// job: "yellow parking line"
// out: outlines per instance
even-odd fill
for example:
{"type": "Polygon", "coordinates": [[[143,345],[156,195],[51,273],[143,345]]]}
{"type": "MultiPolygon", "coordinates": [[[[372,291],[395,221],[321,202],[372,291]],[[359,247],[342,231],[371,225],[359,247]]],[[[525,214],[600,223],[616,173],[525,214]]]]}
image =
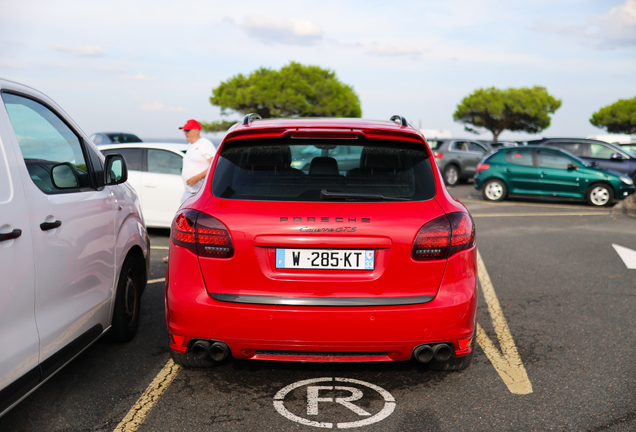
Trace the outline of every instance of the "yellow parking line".
{"type": "Polygon", "coordinates": [[[157,279],[148,280],[147,282],[147,285],[161,282],[165,282],[165,278],[159,278],[157,279]]]}
{"type": "Polygon", "coordinates": [[[609,211],[600,212],[574,212],[536,213],[485,213],[479,214],[471,213],[473,218],[486,217],[538,217],[561,216],[587,216],[608,215],[612,213],[609,211]]]}
{"type": "Polygon", "coordinates": [[[532,393],[532,386],[520,357],[489,276],[478,250],[477,253],[477,261],[479,281],[493,324],[501,349],[501,353],[496,347],[479,324],[477,324],[477,341],[484,352],[508,388],[512,393],[521,395],[532,393]]]}
{"type": "MultiPolygon", "coordinates": [[[[532,387],[516,347],[490,279],[482,259],[477,250],[478,275],[480,282],[481,288],[485,298],[495,331],[500,342],[501,353],[495,346],[478,323],[476,340],[510,391],[516,394],[527,394],[532,393],[532,387]]],[[[170,359],[123,419],[114,430],[114,432],[135,432],[143,422],[151,410],[179,373],[181,367],[170,359]]],[[[162,278],[148,281],[148,283],[156,283],[166,280],[162,278]]]]}
{"type": "Polygon", "coordinates": [[[167,250],[170,248],[167,246],[151,246],[151,249],[158,249],[167,250]]]}
{"type": "Polygon", "coordinates": [[[181,366],[176,364],[170,359],[124,418],[113,431],[116,432],[135,432],[143,422],[153,407],[170,385],[181,369],[181,366]]]}

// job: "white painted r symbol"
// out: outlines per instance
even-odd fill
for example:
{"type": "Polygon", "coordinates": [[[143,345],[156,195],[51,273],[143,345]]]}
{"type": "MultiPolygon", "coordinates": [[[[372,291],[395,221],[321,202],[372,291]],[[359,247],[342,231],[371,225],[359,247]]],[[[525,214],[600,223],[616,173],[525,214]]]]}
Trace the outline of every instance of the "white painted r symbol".
{"type": "Polygon", "coordinates": [[[352,394],[347,397],[339,397],[335,398],[335,402],[340,404],[349,409],[360,416],[370,416],[371,414],[350,402],[358,400],[363,397],[363,392],[357,388],[342,386],[307,386],[307,415],[319,415],[318,402],[334,402],[334,398],[330,397],[319,397],[320,390],[339,390],[348,391],[352,394]]]}

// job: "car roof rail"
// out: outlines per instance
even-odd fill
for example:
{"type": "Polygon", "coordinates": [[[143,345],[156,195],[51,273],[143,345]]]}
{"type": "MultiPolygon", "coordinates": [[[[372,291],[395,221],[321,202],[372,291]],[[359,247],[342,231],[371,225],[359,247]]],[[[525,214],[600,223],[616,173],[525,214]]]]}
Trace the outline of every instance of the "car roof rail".
{"type": "Polygon", "coordinates": [[[395,122],[399,124],[404,127],[408,126],[408,123],[404,116],[397,115],[393,115],[390,119],[390,121],[395,122]]]}
{"type": "Polygon", "coordinates": [[[256,119],[261,120],[262,118],[259,114],[253,113],[248,113],[243,119],[242,124],[244,125],[248,125],[251,123],[256,119]]]}

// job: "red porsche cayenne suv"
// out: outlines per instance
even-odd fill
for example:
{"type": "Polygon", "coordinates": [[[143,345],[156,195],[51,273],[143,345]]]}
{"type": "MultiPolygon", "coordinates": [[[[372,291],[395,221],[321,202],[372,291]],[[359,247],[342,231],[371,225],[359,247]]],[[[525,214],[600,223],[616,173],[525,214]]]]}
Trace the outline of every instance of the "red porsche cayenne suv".
{"type": "Polygon", "coordinates": [[[414,358],[436,370],[456,370],[466,368],[472,360],[477,298],[475,227],[467,208],[449,195],[423,135],[398,115],[386,122],[355,119],[261,119],[252,114],[230,129],[220,146],[204,187],[181,206],[173,221],[166,279],[166,317],[173,359],[177,364],[194,367],[211,366],[229,357],[260,360],[340,362],[399,361],[414,358]]]}

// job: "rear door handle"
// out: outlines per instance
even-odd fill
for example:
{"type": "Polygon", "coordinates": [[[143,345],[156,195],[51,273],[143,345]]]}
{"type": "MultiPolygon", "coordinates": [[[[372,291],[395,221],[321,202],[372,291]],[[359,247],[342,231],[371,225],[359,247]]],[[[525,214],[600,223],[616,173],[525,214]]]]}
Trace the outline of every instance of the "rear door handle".
{"type": "Polygon", "coordinates": [[[5,241],[12,240],[17,238],[21,236],[22,231],[19,229],[14,229],[12,232],[8,233],[0,234],[0,242],[5,241]]]}
{"type": "Polygon", "coordinates": [[[56,222],[45,222],[40,224],[40,226],[41,230],[45,231],[57,228],[60,226],[61,226],[62,222],[58,220],[54,221],[56,222]]]}

